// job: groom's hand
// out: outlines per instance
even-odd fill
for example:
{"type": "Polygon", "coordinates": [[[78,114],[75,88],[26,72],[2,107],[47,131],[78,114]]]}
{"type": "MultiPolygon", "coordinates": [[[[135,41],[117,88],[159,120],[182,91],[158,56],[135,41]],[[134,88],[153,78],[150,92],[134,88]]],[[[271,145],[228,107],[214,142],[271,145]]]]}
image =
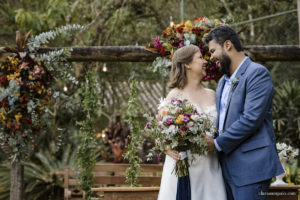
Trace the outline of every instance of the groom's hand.
{"type": "Polygon", "coordinates": [[[202,137],[204,137],[206,141],[207,145],[207,150],[208,152],[212,152],[216,151],[216,146],[215,148],[214,140],[213,138],[209,136],[204,133],[202,133],[202,137]]]}

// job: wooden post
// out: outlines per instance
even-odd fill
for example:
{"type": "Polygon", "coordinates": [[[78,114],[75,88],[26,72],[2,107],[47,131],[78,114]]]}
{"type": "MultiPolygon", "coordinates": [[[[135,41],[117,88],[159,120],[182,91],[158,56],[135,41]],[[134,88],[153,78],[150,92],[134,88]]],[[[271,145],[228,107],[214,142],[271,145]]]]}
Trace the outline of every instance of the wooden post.
{"type": "Polygon", "coordinates": [[[298,28],[299,42],[299,46],[300,44],[300,0],[297,0],[297,6],[298,20],[298,28]]]}
{"type": "Polygon", "coordinates": [[[23,199],[24,183],[24,167],[21,163],[17,162],[13,162],[11,166],[11,178],[10,195],[10,200],[21,200],[23,199]]]}

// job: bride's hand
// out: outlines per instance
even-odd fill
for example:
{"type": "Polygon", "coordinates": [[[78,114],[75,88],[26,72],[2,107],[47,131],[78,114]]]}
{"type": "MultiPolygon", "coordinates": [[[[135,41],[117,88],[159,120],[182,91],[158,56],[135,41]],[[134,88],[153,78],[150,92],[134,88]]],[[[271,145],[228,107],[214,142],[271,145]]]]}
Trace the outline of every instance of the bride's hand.
{"type": "Polygon", "coordinates": [[[176,151],[170,150],[168,150],[164,153],[174,159],[176,162],[180,159],[179,153],[176,151]]]}

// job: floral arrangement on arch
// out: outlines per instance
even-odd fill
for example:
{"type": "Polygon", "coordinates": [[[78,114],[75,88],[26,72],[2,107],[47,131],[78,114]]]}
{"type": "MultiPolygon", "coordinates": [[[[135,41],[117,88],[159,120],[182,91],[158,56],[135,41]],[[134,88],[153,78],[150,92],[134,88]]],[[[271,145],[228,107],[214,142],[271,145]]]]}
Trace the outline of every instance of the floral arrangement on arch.
{"type": "Polygon", "coordinates": [[[29,32],[25,37],[23,42],[21,40],[19,32],[17,35],[17,48],[11,47],[6,49],[6,51],[11,53],[11,55],[4,58],[0,64],[0,112],[1,132],[3,133],[10,134],[10,136],[15,138],[15,140],[10,140],[16,143],[21,140],[29,141],[33,140],[32,135],[36,134],[42,124],[39,119],[41,114],[44,112],[45,108],[51,101],[51,91],[49,87],[53,78],[43,63],[33,56],[26,52],[26,43],[29,36],[29,32]]]}
{"type": "MultiPolygon", "coordinates": [[[[46,43],[55,38],[58,34],[65,33],[72,30],[81,30],[84,28],[79,25],[68,25],[63,27],[58,28],[54,31],[45,32],[34,37],[30,37],[30,31],[22,38],[21,33],[17,30],[16,41],[17,47],[11,46],[7,47],[0,50],[0,140],[0,144],[2,149],[9,155],[11,160],[22,160],[32,153],[36,144],[36,137],[46,123],[43,119],[43,114],[47,113],[48,107],[53,102],[52,100],[58,96],[57,92],[50,90],[55,77],[64,78],[63,74],[67,70],[57,64],[66,60],[70,53],[68,49],[56,50],[41,54],[36,51],[41,45],[46,43]]],[[[68,74],[74,82],[76,80],[68,74]]]]}
{"type": "Polygon", "coordinates": [[[167,27],[163,32],[161,36],[156,36],[147,48],[151,50],[155,50],[160,52],[161,57],[157,57],[153,64],[153,71],[159,71],[163,76],[167,77],[169,73],[169,67],[171,66],[171,62],[173,54],[176,50],[182,47],[187,45],[192,44],[199,46],[201,53],[208,63],[207,71],[207,75],[203,79],[203,81],[218,80],[222,75],[219,70],[218,66],[214,63],[210,61],[210,54],[206,45],[205,47],[204,39],[211,29],[218,26],[225,25],[225,19],[221,22],[217,19],[210,19],[206,17],[197,17],[192,21],[188,20],[179,24],[173,24],[167,27]]]}

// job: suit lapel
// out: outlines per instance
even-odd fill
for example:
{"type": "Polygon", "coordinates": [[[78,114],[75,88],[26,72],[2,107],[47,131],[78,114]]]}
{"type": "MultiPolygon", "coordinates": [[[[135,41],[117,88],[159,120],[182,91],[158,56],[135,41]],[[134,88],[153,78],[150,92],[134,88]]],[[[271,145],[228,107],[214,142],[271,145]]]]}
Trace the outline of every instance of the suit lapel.
{"type": "MultiPolygon", "coordinates": [[[[243,75],[247,68],[247,67],[251,62],[250,58],[248,56],[246,59],[240,68],[239,68],[235,77],[239,79],[240,79],[242,75],[243,75]]],[[[225,112],[226,112],[224,122],[224,127],[226,122],[228,111],[230,104],[233,92],[231,88],[230,90],[229,97],[228,96],[227,104],[225,112]]]]}

